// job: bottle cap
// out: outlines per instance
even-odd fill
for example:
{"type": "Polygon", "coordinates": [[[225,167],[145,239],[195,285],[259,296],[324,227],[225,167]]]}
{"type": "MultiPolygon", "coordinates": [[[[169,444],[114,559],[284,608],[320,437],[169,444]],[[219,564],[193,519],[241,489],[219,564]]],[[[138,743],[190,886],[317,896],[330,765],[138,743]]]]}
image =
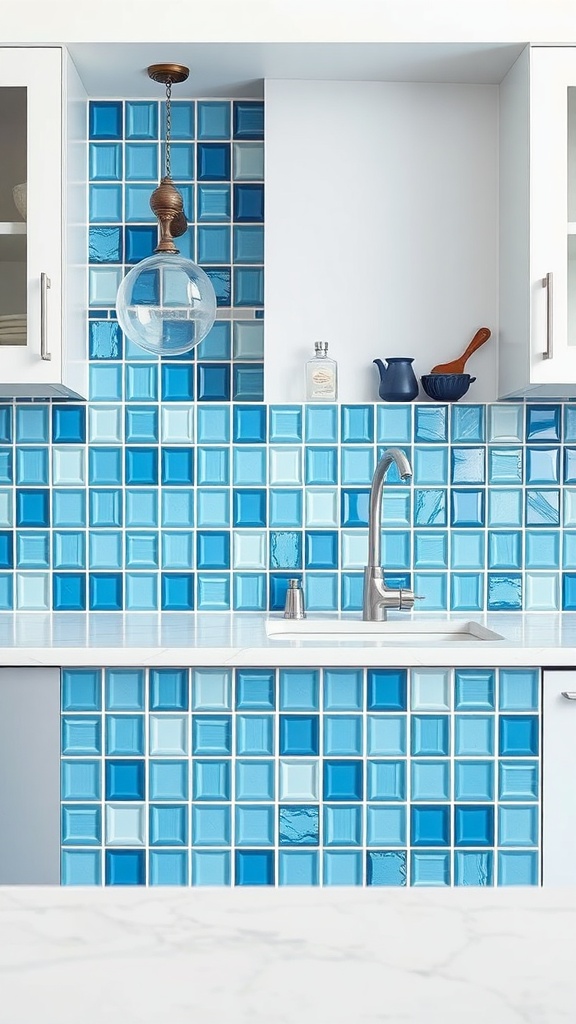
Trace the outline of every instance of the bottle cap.
{"type": "Polygon", "coordinates": [[[320,341],[316,341],[315,344],[315,351],[322,351],[326,352],[328,349],[328,343],[326,342],[320,341]]]}

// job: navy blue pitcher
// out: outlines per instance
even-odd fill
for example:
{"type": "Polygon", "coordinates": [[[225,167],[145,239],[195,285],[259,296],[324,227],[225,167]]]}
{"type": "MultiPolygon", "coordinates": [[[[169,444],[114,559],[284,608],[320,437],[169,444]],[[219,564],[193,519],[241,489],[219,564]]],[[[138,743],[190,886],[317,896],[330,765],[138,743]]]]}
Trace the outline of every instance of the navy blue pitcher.
{"type": "Polygon", "coordinates": [[[378,368],[380,375],[379,397],[385,401],[394,402],[404,402],[413,401],[418,395],[419,387],[416,377],[412,368],[413,358],[400,357],[386,358],[386,364],[380,359],[372,360],[378,368]]]}

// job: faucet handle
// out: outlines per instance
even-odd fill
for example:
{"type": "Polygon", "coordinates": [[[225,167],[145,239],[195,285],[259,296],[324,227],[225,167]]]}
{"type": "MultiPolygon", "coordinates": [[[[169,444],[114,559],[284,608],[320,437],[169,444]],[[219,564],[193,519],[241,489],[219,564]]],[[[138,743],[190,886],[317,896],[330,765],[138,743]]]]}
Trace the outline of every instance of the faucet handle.
{"type": "Polygon", "coordinates": [[[416,595],[409,589],[403,589],[401,588],[399,592],[399,610],[410,610],[413,608],[415,601],[420,601],[426,599],[422,596],[416,595]]]}

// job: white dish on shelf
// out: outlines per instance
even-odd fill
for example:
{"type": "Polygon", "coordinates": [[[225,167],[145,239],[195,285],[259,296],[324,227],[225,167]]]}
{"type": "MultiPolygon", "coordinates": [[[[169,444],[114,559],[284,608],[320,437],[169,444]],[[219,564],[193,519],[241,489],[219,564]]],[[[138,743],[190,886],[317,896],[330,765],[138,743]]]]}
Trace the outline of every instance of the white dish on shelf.
{"type": "Polygon", "coordinates": [[[27,183],[21,183],[14,186],[12,191],[14,203],[18,211],[25,222],[27,218],[27,183]]]}

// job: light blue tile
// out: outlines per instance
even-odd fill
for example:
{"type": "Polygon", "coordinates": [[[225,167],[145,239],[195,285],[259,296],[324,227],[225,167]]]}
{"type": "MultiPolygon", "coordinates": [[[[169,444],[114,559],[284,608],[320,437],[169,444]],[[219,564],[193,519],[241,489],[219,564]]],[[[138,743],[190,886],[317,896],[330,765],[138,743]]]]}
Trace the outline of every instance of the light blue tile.
{"type": "Polygon", "coordinates": [[[451,492],[452,507],[451,512],[451,522],[454,527],[480,527],[485,525],[485,491],[478,489],[467,489],[453,488],[451,492]]]}
{"type": "Polygon", "coordinates": [[[485,553],[486,539],[484,532],[480,531],[457,531],[453,530],[450,534],[451,554],[451,567],[455,569],[480,569],[484,568],[486,561],[485,553]]]}
{"type": "Polygon", "coordinates": [[[453,405],[451,409],[452,443],[471,443],[478,442],[483,443],[485,439],[485,410],[483,405],[453,405]]]}
{"type": "Polygon", "coordinates": [[[527,485],[538,484],[558,484],[560,480],[560,449],[545,447],[526,447],[526,481],[527,485]]]}
{"type": "Polygon", "coordinates": [[[508,447],[510,448],[490,448],[488,452],[488,476],[490,484],[522,484],[523,462],[521,448],[508,447]]]}
{"type": "Polygon", "coordinates": [[[197,493],[197,509],[196,518],[198,527],[230,527],[230,493],[228,489],[209,488],[205,489],[198,488],[197,493]]]}
{"type": "Polygon", "coordinates": [[[328,405],[320,407],[315,405],[306,405],[305,410],[305,439],[307,443],[336,443],[338,439],[338,406],[328,405]]]}
{"type": "Polygon", "coordinates": [[[415,446],[414,451],[414,459],[413,466],[415,485],[448,485],[448,447],[423,447],[415,446]]]}
{"type": "Polygon", "coordinates": [[[522,504],[523,494],[520,489],[490,489],[488,493],[488,525],[492,527],[502,527],[506,526],[519,527],[523,525],[523,509],[522,504]]]}
{"type": "MultiPolygon", "coordinates": [[[[525,534],[525,563],[527,569],[547,569],[559,568],[560,562],[560,541],[561,535],[559,531],[527,530],[525,534]]],[[[567,530],[564,535],[565,551],[572,535],[567,530]]]]}
{"type": "Polygon", "coordinates": [[[485,483],[485,449],[477,447],[452,447],[452,454],[451,477],[453,483],[464,484],[485,483]]]}
{"type": "Polygon", "coordinates": [[[524,406],[520,403],[512,405],[488,405],[488,438],[489,442],[504,443],[524,442],[524,406]]]}
{"type": "Polygon", "coordinates": [[[560,494],[559,490],[531,490],[526,490],[526,524],[529,526],[539,525],[550,526],[559,525],[560,519],[560,494]]]}
{"type": "Polygon", "coordinates": [[[448,426],[447,407],[440,405],[433,406],[421,405],[415,406],[415,438],[416,442],[446,442],[448,439],[448,426]]]}
{"type": "Polygon", "coordinates": [[[447,526],[447,491],[442,489],[415,489],[414,494],[414,523],[418,526],[447,526]]]}
{"type": "Polygon", "coordinates": [[[415,532],[414,537],[414,567],[418,569],[427,569],[448,568],[448,533],[444,532],[415,532]]]}
{"type": "Polygon", "coordinates": [[[447,573],[431,573],[433,572],[422,573],[418,572],[414,574],[414,592],[423,597],[425,601],[425,607],[427,611],[447,610],[447,573]]]}
{"type": "Polygon", "coordinates": [[[236,447],[233,451],[233,483],[240,486],[251,485],[262,486],[266,485],[267,465],[267,453],[264,447],[251,446],[244,448],[236,447]]]}
{"type": "MultiPolygon", "coordinates": [[[[343,485],[363,485],[370,484],[373,476],[375,460],[373,447],[344,447],[340,449],[341,471],[341,481],[343,485]]],[[[337,480],[326,480],[328,484],[337,480]]],[[[316,484],[322,481],[314,480],[316,484]]],[[[312,450],[308,449],[307,454],[312,450]]]]}
{"type": "Polygon", "coordinates": [[[479,573],[452,573],[450,582],[451,588],[450,608],[454,611],[484,611],[484,576],[479,573]]]}
{"type": "Polygon", "coordinates": [[[519,569],[522,565],[522,534],[518,531],[488,531],[488,568],[493,569],[519,569]]]}
{"type": "Polygon", "coordinates": [[[374,407],[370,405],[344,405],[341,409],[341,438],[343,443],[372,443],[374,439],[374,407]]]}

